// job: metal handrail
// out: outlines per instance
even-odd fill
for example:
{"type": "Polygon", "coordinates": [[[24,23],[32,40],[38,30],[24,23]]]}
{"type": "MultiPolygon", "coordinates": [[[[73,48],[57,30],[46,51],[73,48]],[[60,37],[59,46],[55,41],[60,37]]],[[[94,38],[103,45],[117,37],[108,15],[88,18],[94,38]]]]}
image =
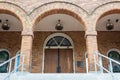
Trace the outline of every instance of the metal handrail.
{"type": "Polygon", "coordinates": [[[120,65],[120,62],[117,61],[104,55],[99,53],[96,53],[99,55],[109,60],[111,60],[111,61],[116,63],[120,65]]]}
{"type": "Polygon", "coordinates": [[[9,63],[9,69],[8,74],[4,79],[4,80],[8,80],[6,79],[10,80],[10,78],[11,74],[16,72],[16,70],[20,68],[20,66],[23,73],[24,63],[24,55],[17,54],[17,55],[6,61],[0,64],[0,67],[4,65],[9,63]],[[17,67],[12,70],[11,71],[12,65],[12,61],[16,59],[18,57],[19,57],[22,56],[22,63],[17,66],[17,67]]]}
{"type": "Polygon", "coordinates": [[[20,56],[20,54],[17,55],[8,60],[3,63],[0,64],[0,67],[13,60],[17,58],[16,57],[20,56]]]}
{"type": "Polygon", "coordinates": [[[104,70],[107,72],[111,74],[112,78],[115,78],[115,80],[120,80],[116,78],[112,73],[113,73],[112,68],[113,70],[112,66],[112,62],[116,63],[116,64],[120,65],[120,64],[117,60],[116,62],[115,60],[108,57],[100,53],[96,52],[94,56],[95,68],[96,73],[97,71],[97,66],[99,66],[102,73],[103,73],[103,69],[104,70]],[[97,63],[96,60],[97,60],[96,57],[97,55],[99,59],[99,56],[102,62],[102,57],[105,58],[110,61],[111,70],[110,68],[110,70],[106,69],[101,63],[103,62],[99,63],[97,63]]]}

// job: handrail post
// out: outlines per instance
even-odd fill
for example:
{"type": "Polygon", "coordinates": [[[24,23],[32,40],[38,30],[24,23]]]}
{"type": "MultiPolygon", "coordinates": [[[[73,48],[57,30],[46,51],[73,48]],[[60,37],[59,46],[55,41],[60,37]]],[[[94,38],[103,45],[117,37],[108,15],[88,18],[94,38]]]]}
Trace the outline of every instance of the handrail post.
{"type": "Polygon", "coordinates": [[[25,55],[23,53],[22,58],[22,74],[24,70],[24,57],[25,55]]]}
{"type": "Polygon", "coordinates": [[[97,74],[97,70],[96,59],[96,53],[94,53],[94,63],[95,71],[97,74]]]}
{"type": "Polygon", "coordinates": [[[12,60],[10,61],[9,70],[9,75],[11,71],[12,60]]]}
{"type": "Polygon", "coordinates": [[[86,54],[86,71],[88,74],[88,54],[86,54]]]}
{"type": "Polygon", "coordinates": [[[12,63],[12,60],[10,60],[9,66],[9,70],[8,74],[9,72],[8,80],[10,80],[10,75],[12,63]]]}
{"type": "MultiPolygon", "coordinates": [[[[100,66],[104,67],[103,66],[102,61],[102,56],[99,55],[99,62],[100,66]]],[[[100,67],[100,72],[103,73],[103,68],[100,67]]]]}
{"type": "Polygon", "coordinates": [[[21,55],[16,55],[15,60],[14,72],[17,72],[18,67],[17,69],[18,66],[17,64],[18,60],[18,57],[21,55]]]}
{"type": "Polygon", "coordinates": [[[110,66],[110,72],[113,73],[112,61],[110,60],[109,59],[110,64],[109,68],[110,66]]]}

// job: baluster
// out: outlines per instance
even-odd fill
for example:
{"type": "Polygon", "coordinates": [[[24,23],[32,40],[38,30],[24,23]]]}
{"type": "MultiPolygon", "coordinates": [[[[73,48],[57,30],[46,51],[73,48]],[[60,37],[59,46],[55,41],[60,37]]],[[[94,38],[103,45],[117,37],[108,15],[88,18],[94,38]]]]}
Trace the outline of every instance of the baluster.
{"type": "Polygon", "coordinates": [[[9,65],[9,69],[8,80],[10,80],[10,75],[12,63],[12,60],[11,60],[9,65]]]}
{"type": "Polygon", "coordinates": [[[86,54],[86,71],[88,74],[88,54],[86,54]]]}
{"type": "Polygon", "coordinates": [[[102,56],[99,56],[99,63],[101,67],[100,68],[100,72],[103,73],[103,67],[102,60],[102,56]]]}
{"type": "Polygon", "coordinates": [[[112,61],[110,60],[109,59],[110,63],[110,70],[112,74],[113,72],[112,61]]]}
{"type": "Polygon", "coordinates": [[[97,70],[96,59],[96,53],[94,53],[94,59],[95,71],[97,74],[97,70]]]}
{"type": "Polygon", "coordinates": [[[17,72],[17,66],[18,68],[17,64],[18,60],[18,55],[16,55],[15,62],[14,71],[17,72]]]}
{"type": "Polygon", "coordinates": [[[22,55],[22,73],[24,69],[24,55],[22,55]]]}
{"type": "Polygon", "coordinates": [[[9,75],[11,71],[12,61],[12,59],[10,62],[9,69],[9,75]]]}

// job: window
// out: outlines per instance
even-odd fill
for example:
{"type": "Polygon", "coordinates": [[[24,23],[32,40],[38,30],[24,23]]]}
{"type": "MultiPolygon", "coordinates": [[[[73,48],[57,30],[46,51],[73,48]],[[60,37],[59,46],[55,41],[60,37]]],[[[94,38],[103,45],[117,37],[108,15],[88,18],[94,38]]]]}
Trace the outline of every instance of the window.
{"type": "MultiPolygon", "coordinates": [[[[0,53],[0,63],[4,63],[3,62],[8,60],[9,58],[9,53],[6,51],[5,50],[1,50],[0,53]]],[[[6,64],[0,67],[0,73],[6,73],[8,70],[8,64],[6,64]]]]}
{"type": "Polygon", "coordinates": [[[70,47],[71,45],[70,41],[68,39],[61,36],[56,36],[52,38],[47,42],[46,46],[48,47],[53,46],[65,46],[70,47]]]}
{"type": "MultiPolygon", "coordinates": [[[[109,57],[119,62],[120,62],[120,55],[118,51],[113,50],[108,53],[108,57],[109,57]]],[[[120,65],[116,64],[117,63],[112,62],[113,72],[118,73],[116,72],[120,72],[120,65]]],[[[110,66],[109,65],[109,67],[110,67],[110,66]]]]}
{"type": "Polygon", "coordinates": [[[120,54],[116,51],[110,51],[108,55],[108,57],[109,57],[115,60],[120,61],[120,54]]]}

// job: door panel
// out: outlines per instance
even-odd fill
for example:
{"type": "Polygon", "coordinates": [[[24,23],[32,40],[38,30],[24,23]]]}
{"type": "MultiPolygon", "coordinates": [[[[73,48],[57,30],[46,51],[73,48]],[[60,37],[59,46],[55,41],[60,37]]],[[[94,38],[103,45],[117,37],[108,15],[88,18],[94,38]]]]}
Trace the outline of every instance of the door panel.
{"type": "Polygon", "coordinates": [[[45,49],[45,65],[44,70],[45,68],[44,72],[47,73],[56,73],[57,61],[57,50],[53,49],[55,50],[51,49],[47,49],[46,51],[45,49]]]}
{"type": "Polygon", "coordinates": [[[72,73],[73,71],[73,53],[72,49],[61,49],[60,52],[60,63],[61,69],[61,73],[72,73]]]}
{"type": "MultiPolygon", "coordinates": [[[[58,50],[56,49],[46,49],[45,52],[45,63],[44,72],[47,73],[56,73],[57,68],[58,64],[58,50]]],[[[59,49],[60,53],[60,59],[61,73],[72,73],[73,71],[73,53],[72,49],[59,49]]]]}

